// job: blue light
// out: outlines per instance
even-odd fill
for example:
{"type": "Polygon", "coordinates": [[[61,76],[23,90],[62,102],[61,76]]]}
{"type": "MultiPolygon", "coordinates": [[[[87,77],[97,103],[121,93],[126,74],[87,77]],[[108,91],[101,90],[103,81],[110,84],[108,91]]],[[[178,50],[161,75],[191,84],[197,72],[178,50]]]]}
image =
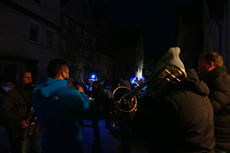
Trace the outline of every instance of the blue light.
{"type": "Polygon", "coordinates": [[[96,79],[96,75],[94,74],[92,74],[91,77],[91,79],[96,79]]]}
{"type": "Polygon", "coordinates": [[[137,79],[137,77],[132,77],[130,80],[131,84],[136,83],[137,79]]]}
{"type": "Polygon", "coordinates": [[[146,77],[142,76],[142,81],[145,82],[145,78],[146,77]]]}

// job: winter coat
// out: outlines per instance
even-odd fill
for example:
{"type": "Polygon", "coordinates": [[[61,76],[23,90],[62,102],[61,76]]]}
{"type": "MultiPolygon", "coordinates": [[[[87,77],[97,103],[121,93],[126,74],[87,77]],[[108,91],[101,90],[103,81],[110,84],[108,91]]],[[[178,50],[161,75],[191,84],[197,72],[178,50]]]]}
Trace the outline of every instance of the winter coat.
{"type": "Polygon", "coordinates": [[[172,85],[168,88],[167,92],[162,95],[154,100],[151,110],[152,123],[150,127],[152,130],[152,134],[150,138],[152,142],[151,147],[152,148],[151,152],[162,153],[213,153],[215,145],[214,130],[213,111],[212,106],[208,98],[209,89],[205,83],[199,80],[197,75],[194,70],[188,72],[189,78],[182,82],[176,85],[172,85]]]}
{"type": "Polygon", "coordinates": [[[32,90],[33,89],[29,86],[17,85],[17,86],[7,93],[4,99],[3,105],[2,108],[2,115],[3,121],[7,129],[9,135],[13,138],[17,138],[21,139],[23,136],[24,129],[22,128],[21,123],[22,121],[27,119],[27,116],[31,106],[32,90]]]}
{"type": "Polygon", "coordinates": [[[209,97],[213,106],[214,112],[215,133],[216,141],[216,147],[230,152],[230,74],[229,76],[225,67],[217,67],[217,68],[210,72],[208,74],[204,79],[204,80],[207,84],[208,85],[210,90],[210,94],[209,97]]]}
{"type": "Polygon", "coordinates": [[[83,92],[79,93],[76,89],[70,88],[69,89],[67,80],[52,79],[48,77],[44,77],[36,87],[35,86],[32,102],[35,112],[38,118],[38,120],[42,127],[42,153],[77,153],[82,151],[82,142],[81,129],[80,125],[78,121],[79,118],[84,115],[85,111],[89,108],[89,101],[87,97],[83,92]]]}

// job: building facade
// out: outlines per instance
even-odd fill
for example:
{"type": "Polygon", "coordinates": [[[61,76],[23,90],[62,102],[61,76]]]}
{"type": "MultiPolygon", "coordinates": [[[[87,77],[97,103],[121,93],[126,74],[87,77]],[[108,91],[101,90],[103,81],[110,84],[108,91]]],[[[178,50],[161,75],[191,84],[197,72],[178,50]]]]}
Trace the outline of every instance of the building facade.
{"type": "Polygon", "coordinates": [[[230,70],[230,47],[229,43],[230,39],[229,33],[230,35],[230,27],[229,29],[230,21],[230,1],[228,0],[223,0],[219,1],[217,0],[213,0],[207,1],[209,0],[203,0],[203,14],[204,24],[203,28],[204,36],[204,50],[207,51],[216,51],[220,53],[223,57],[226,65],[227,65],[228,69],[229,72],[230,70]]]}
{"type": "Polygon", "coordinates": [[[81,0],[77,1],[73,0],[69,0],[62,8],[62,23],[61,46],[61,56],[69,61],[70,68],[72,73],[70,76],[77,80],[83,79],[83,81],[88,80],[91,74],[96,74],[99,79],[113,80],[113,72],[111,68],[112,66],[112,58],[103,51],[107,49],[106,44],[108,43],[100,43],[105,40],[102,36],[103,32],[101,32],[101,26],[107,26],[102,22],[105,20],[100,20],[99,16],[94,15],[97,13],[90,4],[88,0],[81,0]]]}
{"type": "Polygon", "coordinates": [[[60,18],[60,0],[51,0],[47,1],[43,0],[2,0],[0,3],[0,17],[1,21],[0,28],[0,57],[1,55],[0,62],[1,76],[4,75],[3,77],[12,79],[14,81],[19,72],[27,68],[31,69],[38,78],[45,74],[48,61],[53,58],[58,57],[59,52],[60,18]],[[11,69],[7,68],[11,66],[11,69]]]}
{"type": "Polygon", "coordinates": [[[181,4],[177,6],[177,31],[176,40],[178,45],[181,49],[181,53],[180,55],[182,60],[185,65],[186,68],[192,68],[196,67],[197,63],[197,61],[196,61],[203,49],[203,24],[202,26],[203,20],[202,13],[201,1],[196,3],[192,4],[181,4]]]}
{"type": "Polygon", "coordinates": [[[113,53],[114,65],[114,69],[115,73],[114,76],[116,81],[120,81],[120,79],[125,80],[130,80],[130,78],[135,76],[141,80],[144,61],[144,55],[143,36],[143,32],[139,29],[133,29],[119,28],[113,30],[114,34],[113,35],[114,39],[113,43],[114,49],[113,53]]]}
{"type": "Polygon", "coordinates": [[[183,59],[185,63],[188,67],[196,67],[197,59],[202,52],[215,51],[220,53],[223,57],[225,63],[227,66],[229,72],[230,70],[230,47],[229,43],[230,35],[230,31],[229,27],[230,23],[230,0],[201,0],[203,1],[198,1],[192,5],[187,6],[183,5],[179,7],[178,17],[177,40],[180,45],[182,49],[183,59]]]}

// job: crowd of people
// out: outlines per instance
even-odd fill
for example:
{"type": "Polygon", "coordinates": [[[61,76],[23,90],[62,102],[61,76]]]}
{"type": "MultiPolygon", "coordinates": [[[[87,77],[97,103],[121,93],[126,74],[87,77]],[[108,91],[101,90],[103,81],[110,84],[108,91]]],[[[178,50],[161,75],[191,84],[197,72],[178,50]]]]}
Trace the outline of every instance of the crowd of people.
{"type": "MultiPolygon", "coordinates": [[[[94,137],[93,145],[97,152],[101,152],[101,145],[102,145],[98,123],[100,119],[105,119],[106,126],[108,129],[112,128],[112,118],[111,113],[117,107],[112,94],[115,87],[110,83],[102,87],[99,81],[92,82],[90,89],[87,84],[70,79],[68,63],[61,59],[52,59],[47,66],[47,75],[41,78],[39,83],[33,84],[32,75],[31,71],[27,70],[22,72],[19,78],[20,82],[6,90],[5,88],[0,88],[0,108],[1,112],[0,121],[0,153],[84,153],[82,133],[83,119],[91,120],[94,137]],[[2,137],[10,143],[2,142],[2,137]]],[[[148,149],[150,153],[230,153],[230,77],[224,64],[222,56],[216,52],[206,52],[200,55],[196,69],[186,69],[179,57],[180,49],[178,48],[171,48],[167,54],[168,58],[160,64],[160,68],[170,64],[179,67],[184,70],[187,77],[183,80],[165,85],[162,85],[164,89],[161,93],[151,86],[153,83],[147,84],[149,93],[142,97],[142,105],[139,109],[145,110],[140,120],[133,120],[140,126],[134,130],[145,135],[148,142],[148,149]]],[[[121,137],[122,149],[122,153],[131,153],[130,145],[131,132],[134,125],[131,121],[131,114],[119,113],[123,114],[118,118],[121,137]]],[[[122,84],[131,88],[130,84],[124,81],[122,84]]]]}

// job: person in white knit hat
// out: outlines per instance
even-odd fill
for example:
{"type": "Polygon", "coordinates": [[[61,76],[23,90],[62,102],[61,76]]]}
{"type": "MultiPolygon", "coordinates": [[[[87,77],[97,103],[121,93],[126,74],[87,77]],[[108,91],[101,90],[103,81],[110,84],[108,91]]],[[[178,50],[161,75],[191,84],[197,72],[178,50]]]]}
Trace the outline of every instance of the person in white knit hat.
{"type": "MultiPolygon", "coordinates": [[[[202,81],[200,81],[194,69],[190,70],[187,70],[188,78],[179,83],[175,84],[171,84],[170,88],[166,87],[161,87],[167,90],[159,96],[152,97],[150,101],[152,105],[147,108],[149,109],[145,120],[148,120],[148,126],[150,133],[148,133],[149,138],[150,142],[150,152],[153,153],[214,153],[215,142],[214,131],[213,110],[209,98],[208,99],[209,90],[206,84],[202,81]]],[[[166,54],[161,59],[158,63],[156,69],[158,71],[165,66],[170,64],[175,65],[185,70],[184,64],[179,57],[180,49],[177,47],[173,48],[170,48],[166,54]]]]}

